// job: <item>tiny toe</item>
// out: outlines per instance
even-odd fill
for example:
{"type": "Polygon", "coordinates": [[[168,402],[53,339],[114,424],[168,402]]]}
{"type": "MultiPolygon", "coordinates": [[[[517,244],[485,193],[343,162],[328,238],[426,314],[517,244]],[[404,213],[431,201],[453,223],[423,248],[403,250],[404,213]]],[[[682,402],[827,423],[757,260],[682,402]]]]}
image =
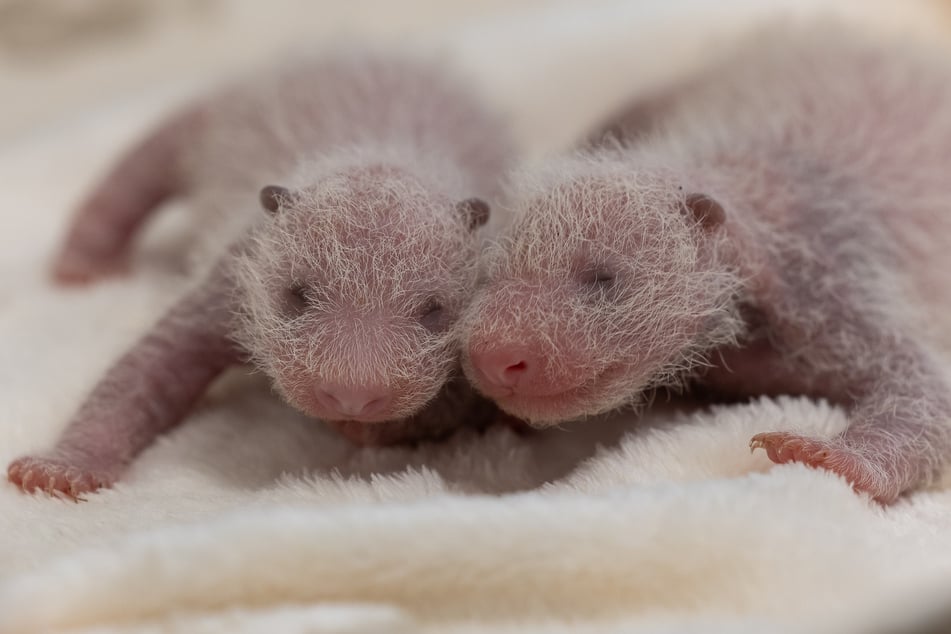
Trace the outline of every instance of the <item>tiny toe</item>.
{"type": "Polygon", "coordinates": [[[780,462],[779,456],[778,456],[776,448],[772,444],[764,443],[763,448],[766,452],[767,456],[769,460],[775,463],[780,462]]]}
{"type": "Polygon", "coordinates": [[[784,442],[781,449],[782,462],[800,462],[807,452],[806,445],[801,438],[791,437],[784,442]]]}
{"type": "Polygon", "coordinates": [[[103,486],[96,477],[87,475],[71,481],[70,484],[70,492],[73,496],[77,497],[82,494],[97,490],[103,486]]]}
{"type": "Polygon", "coordinates": [[[778,432],[756,434],[750,442],[751,449],[761,448],[765,450],[769,459],[773,462],[784,462],[784,448],[786,441],[786,434],[778,432]]]}
{"type": "Polygon", "coordinates": [[[790,439],[786,437],[779,437],[771,446],[772,451],[770,457],[773,460],[777,462],[783,463],[788,461],[791,453],[790,439]]]}
{"type": "Polygon", "coordinates": [[[824,442],[808,439],[802,439],[793,456],[793,461],[800,462],[813,466],[822,466],[829,457],[830,453],[824,442]]]}
{"type": "Polygon", "coordinates": [[[761,433],[753,436],[751,439],[749,444],[751,451],[755,451],[757,449],[764,449],[766,450],[770,449],[772,437],[776,435],[772,433],[761,433]]]}
{"type": "Polygon", "coordinates": [[[822,448],[813,453],[813,460],[823,463],[828,460],[831,455],[830,451],[826,448],[822,448]]]}
{"type": "Polygon", "coordinates": [[[74,470],[68,474],[66,488],[70,496],[77,499],[83,494],[93,492],[110,485],[107,479],[98,474],[79,471],[74,470]]]}
{"type": "Polygon", "coordinates": [[[19,484],[22,489],[27,492],[31,492],[33,489],[32,485],[34,477],[34,473],[33,469],[27,469],[23,475],[21,479],[19,484]]]}

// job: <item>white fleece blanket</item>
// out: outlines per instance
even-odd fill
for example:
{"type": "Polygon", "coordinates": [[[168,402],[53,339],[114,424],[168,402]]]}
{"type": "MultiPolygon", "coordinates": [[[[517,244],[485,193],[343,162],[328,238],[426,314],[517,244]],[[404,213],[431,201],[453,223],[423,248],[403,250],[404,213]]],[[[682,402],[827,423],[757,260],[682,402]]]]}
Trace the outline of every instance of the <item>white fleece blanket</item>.
{"type": "MultiPolygon", "coordinates": [[[[520,436],[501,428],[417,448],[357,449],[278,402],[261,379],[238,369],[219,382],[188,421],[140,456],[120,484],[79,504],[22,494],[3,482],[0,492],[0,632],[78,631],[87,632],[861,632],[928,613],[951,595],[951,486],[917,492],[885,510],[857,495],[836,477],[795,465],[776,467],[746,448],[752,433],[792,428],[832,435],[844,426],[844,412],[807,399],[782,398],[687,413],[659,407],[640,420],[618,417],[520,436]]],[[[152,227],[131,277],[76,291],[51,288],[42,269],[78,196],[133,135],[201,79],[250,59],[270,58],[285,40],[312,33],[326,40],[340,12],[350,31],[376,39],[399,39],[454,54],[510,115],[531,157],[562,147],[623,96],[672,79],[717,49],[713,41],[782,6],[809,9],[827,2],[663,2],[484,6],[477,18],[460,23],[474,8],[421,1],[406,3],[360,3],[364,13],[342,8],[344,4],[234,3],[214,42],[191,43],[172,27],[149,42],[98,59],[105,69],[128,60],[145,74],[116,71],[114,82],[87,76],[105,98],[30,132],[16,128],[13,108],[0,121],[7,133],[0,156],[0,462],[51,444],[84,394],[119,352],[140,334],[182,288],[177,245],[189,226],[187,210],[175,209],[152,227]],[[253,53],[223,54],[250,40],[253,53]],[[274,32],[284,4],[286,31],[274,32]]],[[[931,4],[864,1],[832,3],[857,20],[929,31],[941,21],[931,4]]],[[[38,109],[51,109],[49,99],[91,100],[24,74],[38,109]]]]}

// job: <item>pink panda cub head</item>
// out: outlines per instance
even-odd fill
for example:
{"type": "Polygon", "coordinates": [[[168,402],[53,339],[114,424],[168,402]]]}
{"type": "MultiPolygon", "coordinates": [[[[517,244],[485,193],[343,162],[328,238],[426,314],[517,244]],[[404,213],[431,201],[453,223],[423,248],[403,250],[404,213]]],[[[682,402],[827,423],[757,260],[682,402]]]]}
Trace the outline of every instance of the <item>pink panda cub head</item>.
{"type": "Polygon", "coordinates": [[[404,168],[382,164],[366,164],[333,170],[312,184],[287,188],[271,185],[261,190],[261,203],[272,215],[256,228],[246,249],[236,257],[235,277],[240,299],[234,336],[288,402],[309,415],[326,420],[374,423],[405,418],[417,412],[439,392],[458,364],[456,323],[473,291],[476,268],[475,228],[485,222],[489,209],[481,200],[455,200],[404,168]]]}
{"type": "Polygon", "coordinates": [[[485,256],[485,279],[466,314],[462,367],[477,388],[511,414],[542,425],[598,414],[633,403],[646,388],[672,381],[713,346],[730,341],[737,331],[736,301],[739,281],[734,269],[724,259],[726,211],[714,198],[689,188],[682,180],[662,169],[638,170],[608,154],[601,156],[580,155],[552,163],[540,171],[523,173],[517,180],[514,223],[485,256]]]}

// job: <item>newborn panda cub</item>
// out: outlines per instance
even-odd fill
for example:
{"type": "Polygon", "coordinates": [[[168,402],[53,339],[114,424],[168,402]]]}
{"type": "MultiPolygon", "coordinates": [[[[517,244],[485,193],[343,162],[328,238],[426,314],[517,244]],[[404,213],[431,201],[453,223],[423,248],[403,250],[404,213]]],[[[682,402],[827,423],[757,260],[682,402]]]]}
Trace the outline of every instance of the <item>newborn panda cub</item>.
{"type": "Polygon", "coordinates": [[[750,441],[776,463],[797,462],[830,470],[883,503],[933,478],[951,456],[951,392],[933,353],[950,342],[931,327],[951,309],[951,95],[951,64],[934,52],[875,42],[830,26],[761,33],[737,49],[735,56],[666,97],[637,105],[608,126],[620,139],[557,160],[516,177],[516,220],[487,257],[486,278],[465,319],[464,368],[474,385],[508,412],[543,426],[640,403],[650,388],[692,386],[728,397],[789,393],[828,398],[849,408],[849,427],[840,437],[827,439],[765,429],[750,441]]]}
{"type": "Polygon", "coordinates": [[[486,199],[493,197],[513,151],[506,127],[445,69],[424,62],[367,53],[341,53],[253,78],[182,111],[131,150],[80,208],[54,266],[60,282],[84,282],[122,269],[134,235],[162,200],[185,195],[216,219],[225,244],[208,274],[108,371],[79,409],[52,450],[15,460],[7,477],[25,491],[44,490],[74,497],[113,483],[126,465],[160,433],[181,422],[209,385],[226,367],[249,359],[272,379],[277,392],[302,412],[330,422],[358,444],[381,444],[439,436],[458,426],[489,423],[496,409],[474,394],[459,374],[456,323],[476,283],[477,230],[488,218],[486,199]]]}

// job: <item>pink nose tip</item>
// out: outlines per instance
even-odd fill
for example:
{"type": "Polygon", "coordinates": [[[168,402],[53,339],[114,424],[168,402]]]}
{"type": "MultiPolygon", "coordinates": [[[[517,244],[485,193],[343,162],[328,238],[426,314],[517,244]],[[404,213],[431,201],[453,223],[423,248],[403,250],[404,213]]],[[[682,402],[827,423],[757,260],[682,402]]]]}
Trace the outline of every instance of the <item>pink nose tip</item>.
{"type": "Polygon", "coordinates": [[[529,379],[536,372],[537,364],[526,351],[517,349],[494,349],[486,351],[471,351],[470,355],[472,362],[475,367],[488,383],[498,387],[514,388],[529,379]]]}
{"type": "Polygon", "coordinates": [[[385,410],[390,403],[391,399],[389,392],[385,388],[369,386],[353,386],[325,385],[315,390],[315,394],[322,405],[343,417],[367,417],[376,415],[385,410]]]}

